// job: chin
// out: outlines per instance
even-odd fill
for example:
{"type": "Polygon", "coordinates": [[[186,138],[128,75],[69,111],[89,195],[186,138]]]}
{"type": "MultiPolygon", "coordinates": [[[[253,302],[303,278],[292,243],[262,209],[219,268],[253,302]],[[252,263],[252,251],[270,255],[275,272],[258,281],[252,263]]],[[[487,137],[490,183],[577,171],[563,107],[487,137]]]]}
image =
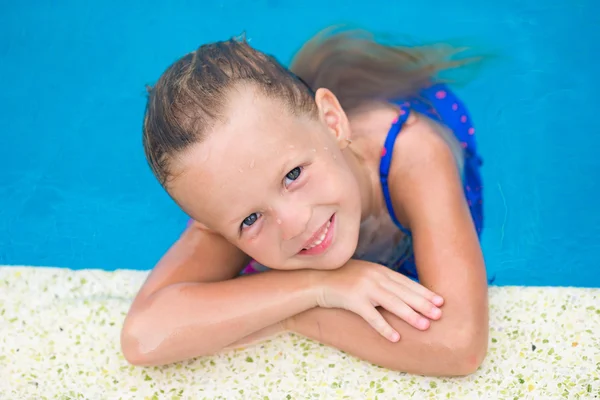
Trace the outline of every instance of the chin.
{"type": "Polygon", "coordinates": [[[332,252],[323,259],[323,267],[320,269],[329,270],[337,269],[345,265],[353,256],[358,245],[359,225],[348,224],[349,221],[345,220],[346,224],[340,224],[336,228],[337,239],[332,252]]]}
{"type": "Polygon", "coordinates": [[[325,255],[308,260],[303,257],[291,259],[287,264],[281,267],[272,269],[287,270],[300,270],[304,269],[321,270],[335,270],[345,265],[353,256],[356,246],[347,246],[347,245],[342,248],[331,249],[335,250],[325,255]]]}
{"type": "Polygon", "coordinates": [[[331,268],[327,268],[330,269],[336,269],[341,267],[344,265],[351,259],[355,252],[357,246],[357,242],[353,240],[352,245],[347,245],[344,250],[340,252],[340,256],[336,257],[335,261],[332,264],[331,268]]]}
{"type": "Polygon", "coordinates": [[[333,252],[323,258],[323,263],[316,268],[314,267],[312,268],[323,270],[334,270],[339,268],[343,266],[351,259],[355,252],[358,243],[356,239],[352,238],[352,235],[347,235],[351,237],[346,237],[339,241],[336,245],[337,245],[333,252]]]}

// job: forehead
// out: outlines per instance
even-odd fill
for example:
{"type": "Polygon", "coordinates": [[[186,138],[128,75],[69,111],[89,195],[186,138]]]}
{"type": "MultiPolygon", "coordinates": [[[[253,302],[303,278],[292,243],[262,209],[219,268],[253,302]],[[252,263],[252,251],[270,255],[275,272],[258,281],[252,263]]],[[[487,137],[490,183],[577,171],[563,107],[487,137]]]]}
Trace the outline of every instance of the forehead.
{"type": "MultiPolygon", "coordinates": [[[[215,220],[225,216],[231,218],[233,213],[243,211],[245,204],[249,206],[260,201],[260,197],[266,189],[284,177],[279,175],[284,167],[316,147],[322,145],[325,134],[317,120],[291,114],[280,101],[270,99],[251,90],[237,90],[232,92],[225,121],[215,126],[201,143],[193,146],[180,158],[178,167],[181,171],[174,183],[173,195],[189,214],[207,224],[215,224],[215,220]]],[[[290,168],[296,167],[290,164],[290,168]]]]}
{"type": "Polygon", "coordinates": [[[305,143],[313,139],[312,134],[317,124],[305,116],[297,116],[292,114],[280,100],[269,98],[253,90],[241,88],[232,92],[228,107],[225,112],[226,118],[224,123],[218,125],[208,134],[206,139],[203,143],[205,148],[233,156],[245,156],[251,153],[261,154],[272,149],[279,151],[291,145],[305,143]]]}

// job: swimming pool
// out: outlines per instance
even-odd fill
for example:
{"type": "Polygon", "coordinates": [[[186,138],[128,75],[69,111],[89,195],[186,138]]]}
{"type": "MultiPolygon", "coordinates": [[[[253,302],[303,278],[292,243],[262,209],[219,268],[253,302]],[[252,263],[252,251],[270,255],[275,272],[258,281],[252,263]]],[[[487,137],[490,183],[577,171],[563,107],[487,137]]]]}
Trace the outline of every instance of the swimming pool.
{"type": "Polygon", "coordinates": [[[4,83],[0,92],[0,161],[0,264],[44,265],[74,268],[149,269],[182,230],[186,219],[153,179],[143,157],[141,142],[141,119],[145,102],[144,85],[153,83],[168,64],[205,41],[220,40],[245,31],[252,44],[286,62],[305,39],[326,25],[347,22],[392,35],[406,35],[427,41],[453,39],[499,55],[471,84],[458,89],[476,122],[484,163],[486,228],[482,239],[489,271],[496,284],[600,286],[596,256],[600,251],[600,214],[594,206],[600,196],[598,151],[600,144],[596,119],[600,86],[594,75],[600,58],[596,50],[600,37],[600,3],[591,0],[565,1],[510,0],[490,3],[462,0],[451,2],[368,2],[307,0],[303,2],[260,0],[251,5],[238,0],[206,2],[105,2],[94,4],[66,0],[58,4],[45,1],[0,4],[0,74],[4,83]]]}

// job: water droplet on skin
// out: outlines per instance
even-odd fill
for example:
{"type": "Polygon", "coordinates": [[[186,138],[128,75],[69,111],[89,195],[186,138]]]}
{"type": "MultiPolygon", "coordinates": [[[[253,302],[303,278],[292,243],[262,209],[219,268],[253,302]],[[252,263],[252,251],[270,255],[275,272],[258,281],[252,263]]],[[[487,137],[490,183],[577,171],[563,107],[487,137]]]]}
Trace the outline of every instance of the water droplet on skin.
{"type": "Polygon", "coordinates": [[[281,219],[277,218],[276,220],[277,224],[281,225],[282,222],[281,219]]]}
{"type": "Polygon", "coordinates": [[[253,168],[255,164],[255,160],[252,160],[250,164],[250,169],[252,169],[253,168]]]}
{"type": "Polygon", "coordinates": [[[316,152],[316,149],[314,148],[310,150],[313,152],[316,152]]]}
{"type": "Polygon", "coordinates": [[[243,173],[244,172],[243,169],[240,168],[238,169],[240,173],[243,173]]]}
{"type": "Polygon", "coordinates": [[[328,149],[328,147],[324,147],[324,150],[327,151],[328,149]]]}

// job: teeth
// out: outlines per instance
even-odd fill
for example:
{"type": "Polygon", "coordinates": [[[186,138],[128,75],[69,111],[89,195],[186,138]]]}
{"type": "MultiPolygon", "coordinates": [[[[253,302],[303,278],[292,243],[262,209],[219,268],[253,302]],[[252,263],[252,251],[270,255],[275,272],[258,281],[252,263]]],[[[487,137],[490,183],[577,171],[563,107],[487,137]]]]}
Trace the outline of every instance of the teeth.
{"type": "Polygon", "coordinates": [[[331,222],[329,221],[328,221],[325,227],[324,231],[315,242],[312,243],[312,244],[305,248],[305,250],[308,250],[312,248],[321,244],[325,238],[328,232],[331,222]]]}

